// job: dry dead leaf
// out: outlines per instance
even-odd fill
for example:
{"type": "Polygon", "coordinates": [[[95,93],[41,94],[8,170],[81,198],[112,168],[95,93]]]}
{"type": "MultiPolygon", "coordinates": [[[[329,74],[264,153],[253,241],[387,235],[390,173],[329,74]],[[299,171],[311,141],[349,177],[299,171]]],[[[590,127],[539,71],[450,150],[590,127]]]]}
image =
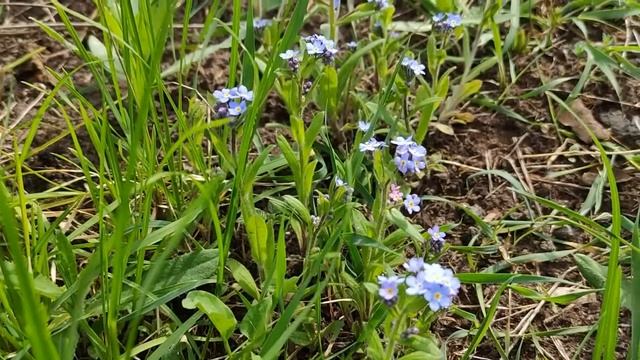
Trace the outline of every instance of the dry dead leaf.
{"type": "Polygon", "coordinates": [[[593,114],[584,104],[580,99],[577,99],[570,104],[571,110],[579,117],[580,121],[569,111],[561,110],[558,115],[558,119],[562,124],[571,128],[581,141],[589,144],[593,142],[587,130],[584,126],[587,126],[595,135],[599,140],[608,140],[611,136],[609,130],[605,129],[601,123],[596,120],[593,114]]]}

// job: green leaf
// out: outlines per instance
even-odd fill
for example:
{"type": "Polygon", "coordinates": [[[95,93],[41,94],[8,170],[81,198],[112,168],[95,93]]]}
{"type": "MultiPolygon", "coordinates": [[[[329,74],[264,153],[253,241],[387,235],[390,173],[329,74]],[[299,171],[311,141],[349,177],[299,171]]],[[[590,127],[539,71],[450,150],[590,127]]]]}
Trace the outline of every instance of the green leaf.
{"type": "Polygon", "coordinates": [[[243,290],[249,294],[256,300],[259,296],[259,290],[251,274],[247,268],[242,264],[234,259],[228,259],[227,264],[233,277],[243,290]]]}
{"type": "Polygon", "coordinates": [[[211,293],[199,290],[194,290],[187,294],[186,298],[182,302],[182,306],[187,309],[198,309],[207,315],[222,337],[228,339],[232,335],[237,323],[233,313],[228,306],[224,304],[221,300],[211,293]]]}
{"type": "Polygon", "coordinates": [[[372,334],[368,339],[368,345],[366,348],[367,358],[374,360],[384,360],[384,349],[381,340],[377,334],[372,334]]]}
{"type": "Polygon", "coordinates": [[[193,283],[206,279],[212,278],[216,274],[218,265],[218,249],[209,249],[207,250],[197,250],[185,255],[182,255],[174,259],[168,260],[158,276],[158,280],[151,290],[157,295],[159,290],[171,288],[178,284],[193,283]]]}
{"type": "Polygon", "coordinates": [[[262,268],[267,267],[268,255],[268,247],[267,243],[268,241],[267,224],[263,217],[254,211],[243,214],[245,217],[245,225],[248,236],[251,249],[251,253],[254,261],[262,268]]]}
{"type": "Polygon", "coordinates": [[[387,214],[387,219],[399,228],[399,229],[403,231],[409,236],[416,241],[422,242],[426,241],[420,233],[417,226],[409,222],[409,221],[398,209],[392,208],[387,214]]]}
{"type": "MultiPolygon", "coordinates": [[[[419,354],[423,356],[419,359],[437,359],[439,360],[443,358],[443,355],[436,341],[433,337],[429,336],[429,337],[420,336],[412,336],[407,340],[407,344],[417,352],[407,355],[408,356],[415,354],[419,354]]],[[[405,357],[401,358],[404,359],[406,356],[405,357]]]]}
{"type": "Polygon", "coordinates": [[[463,85],[463,92],[462,90],[461,100],[463,100],[479,92],[482,86],[483,82],[480,80],[473,80],[468,82],[463,85]]]}
{"type": "Polygon", "coordinates": [[[239,325],[240,330],[249,340],[259,342],[266,335],[272,312],[272,302],[271,297],[267,297],[259,302],[251,305],[243,319],[239,325]]]}
{"type": "Polygon", "coordinates": [[[441,360],[442,358],[442,353],[434,354],[421,351],[417,351],[403,356],[398,360],[441,360]]]}
{"type": "Polygon", "coordinates": [[[590,257],[583,254],[575,254],[574,258],[579,269],[584,278],[585,278],[591,287],[598,289],[602,289],[605,284],[607,274],[607,270],[606,266],[601,265],[590,257]]]}
{"type": "Polygon", "coordinates": [[[338,87],[338,76],[335,68],[329,66],[325,66],[322,75],[319,80],[317,102],[321,110],[326,110],[331,118],[335,118],[337,105],[338,87]]]}
{"type": "Polygon", "coordinates": [[[345,239],[346,243],[359,247],[365,247],[378,249],[398,256],[402,255],[390,249],[381,242],[367,236],[358,234],[346,234],[345,239]]]}
{"type": "Polygon", "coordinates": [[[559,295],[554,295],[548,296],[541,294],[535,290],[520,286],[512,285],[511,288],[518,293],[523,296],[530,299],[537,301],[545,301],[562,305],[567,305],[582,297],[593,293],[598,291],[594,289],[573,291],[565,294],[559,295]]]}
{"type": "Polygon", "coordinates": [[[457,273],[456,277],[463,283],[490,284],[500,284],[508,281],[515,284],[520,283],[546,283],[559,282],[567,284],[573,284],[572,282],[552,277],[541,276],[520,274],[500,273],[457,273]]]}

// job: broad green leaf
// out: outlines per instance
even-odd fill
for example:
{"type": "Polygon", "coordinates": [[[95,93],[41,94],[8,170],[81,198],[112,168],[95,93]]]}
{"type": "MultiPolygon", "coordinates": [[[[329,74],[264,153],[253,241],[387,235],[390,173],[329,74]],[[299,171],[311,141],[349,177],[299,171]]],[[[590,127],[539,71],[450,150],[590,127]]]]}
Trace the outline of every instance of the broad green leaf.
{"type": "Polygon", "coordinates": [[[423,242],[425,241],[424,237],[420,233],[420,231],[418,227],[410,222],[398,209],[393,208],[387,212],[387,216],[388,220],[398,227],[399,229],[403,231],[409,236],[416,241],[423,242]]]}
{"type": "Polygon", "coordinates": [[[249,240],[251,249],[251,253],[254,260],[261,268],[265,267],[268,260],[268,247],[267,243],[268,239],[268,233],[267,224],[261,215],[254,211],[247,214],[242,214],[245,218],[245,225],[249,240]]]}
{"type": "Polygon", "coordinates": [[[187,309],[198,309],[207,315],[222,337],[228,339],[232,334],[236,326],[237,322],[233,313],[228,306],[223,303],[219,298],[212,294],[201,290],[190,291],[182,302],[182,306],[187,309]]]}
{"type": "Polygon", "coordinates": [[[368,345],[366,348],[367,358],[374,360],[384,360],[384,349],[381,340],[377,334],[372,334],[368,339],[368,345]]]}
{"type": "Polygon", "coordinates": [[[229,268],[230,272],[233,277],[243,290],[249,294],[256,300],[259,296],[259,290],[254,279],[248,269],[242,264],[234,259],[228,259],[226,264],[229,268]]]}
{"type": "Polygon", "coordinates": [[[468,82],[463,85],[463,92],[462,90],[461,100],[463,100],[479,92],[482,86],[483,82],[480,80],[473,80],[469,82],[468,82]]]}
{"type": "Polygon", "coordinates": [[[266,334],[268,329],[268,325],[271,320],[272,306],[272,302],[271,297],[266,297],[258,303],[253,303],[249,308],[239,326],[240,331],[251,341],[260,341],[266,334]]]}
{"type": "Polygon", "coordinates": [[[417,351],[402,358],[403,359],[414,354],[419,354],[421,355],[420,359],[442,359],[443,355],[435,339],[428,337],[416,335],[417,336],[412,336],[407,340],[407,345],[417,351]]]}
{"type": "Polygon", "coordinates": [[[329,66],[325,66],[322,75],[319,80],[317,103],[321,110],[326,110],[332,119],[336,117],[338,90],[338,76],[334,67],[329,66]]]}

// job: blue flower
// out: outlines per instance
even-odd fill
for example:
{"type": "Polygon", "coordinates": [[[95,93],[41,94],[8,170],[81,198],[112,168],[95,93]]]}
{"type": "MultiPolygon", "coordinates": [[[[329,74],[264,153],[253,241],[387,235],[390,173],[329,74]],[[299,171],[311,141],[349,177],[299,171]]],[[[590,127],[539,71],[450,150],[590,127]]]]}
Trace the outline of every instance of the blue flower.
{"type": "Polygon", "coordinates": [[[386,8],[390,6],[390,5],[388,2],[388,0],[367,0],[367,2],[372,3],[374,3],[379,10],[385,9],[386,8]]]}
{"type": "Polygon", "coordinates": [[[372,124],[363,120],[359,120],[361,121],[358,121],[358,127],[362,132],[366,132],[370,129],[371,125],[372,124]]]}
{"type": "Polygon", "coordinates": [[[407,277],[406,280],[407,289],[406,290],[407,295],[422,295],[425,293],[428,283],[424,280],[424,276],[422,272],[418,272],[415,276],[413,275],[407,277]]]}
{"type": "Polygon", "coordinates": [[[340,8],[341,2],[341,0],[334,0],[333,2],[333,6],[336,11],[340,8]]]}
{"type": "Polygon", "coordinates": [[[425,70],[425,65],[421,64],[416,61],[416,62],[413,63],[410,68],[414,73],[416,76],[420,75],[424,75],[426,74],[424,70],[425,70]]]}
{"type": "Polygon", "coordinates": [[[249,91],[246,86],[242,85],[238,87],[230,89],[231,97],[233,99],[242,99],[248,101],[252,101],[253,99],[253,91],[249,91]]]}
{"type": "Polygon", "coordinates": [[[445,24],[448,28],[453,29],[461,25],[462,23],[462,18],[461,14],[449,13],[445,22],[445,24]]]}
{"type": "Polygon", "coordinates": [[[334,58],[338,51],[335,46],[335,41],[327,39],[321,35],[313,34],[315,35],[308,36],[304,38],[306,45],[306,50],[309,55],[312,55],[318,58],[323,58],[327,62],[331,62],[334,58]]]}
{"type": "Polygon", "coordinates": [[[365,152],[370,151],[368,152],[373,152],[382,148],[386,146],[387,145],[383,142],[379,141],[374,138],[370,138],[367,142],[359,144],[359,149],[361,152],[365,152]]]}
{"type": "Polygon", "coordinates": [[[337,187],[347,186],[348,184],[343,180],[339,177],[336,177],[335,182],[337,187]]]}
{"type": "Polygon", "coordinates": [[[431,238],[431,240],[444,242],[444,238],[446,237],[446,233],[440,231],[440,229],[438,225],[434,225],[434,226],[428,229],[427,231],[431,238]]]}
{"type": "Polygon", "coordinates": [[[352,49],[352,50],[357,48],[358,47],[358,43],[355,41],[351,41],[345,44],[347,48],[352,49]]]}
{"type": "Polygon", "coordinates": [[[229,107],[228,112],[230,116],[239,116],[245,112],[247,107],[246,103],[245,101],[235,102],[237,101],[232,101],[229,103],[229,107]]]}
{"type": "Polygon", "coordinates": [[[412,140],[412,136],[407,136],[409,137],[405,138],[398,136],[393,140],[392,139],[391,143],[397,145],[396,154],[404,154],[408,152],[410,146],[417,144],[412,140]]]}
{"type": "Polygon", "coordinates": [[[285,59],[283,60],[288,60],[293,58],[297,58],[299,54],[299,51],[289,49],[284,52],[279,54],[280,58],[285,59]]]}
{"type": "Polygon", "coordinates": [[[413,173],[415,168],[415,163],[411,160],[409,158],[409,154],[408,152],[403,154],[397,155],[394,159],[395,164],[398,170],[404,175],[413,173]]]}
{"type": "Polygon", "coordinates": [[[253,25],[254,29],[259,30],[260,30],[268,26],[272,23],[272,20],[268,19],[265,19],[257,18],[253,20],[253,25]]]}
{"type": "Polygon", "coordinates": [[[406,289],[406,294],[420,296],[424,297],[432,311],[437,311],[443,308],[447,308],[451,305],[453,297],[457,295],[460,287],[460,281],[456,278],[451,270],[443,267],[438,264],[425,264],[423,260],[418,258],[413,258],[403,265],[409,271],[413,273],[405,279],[406,289]]]}
{"type": "Polygon", "coordinates": [[[421,199],[415,194],[407,194],[404,203],[405,208],[409,214],[420,211],[420,206],[421,199]]]}
{"type": "Polygon", "coordinates": [[[410,136],[406,138],[399,136],[390,142],[397,146],[396,148],[394,161],[399,171],[405,175],[420,171],[426,168],[426,157],[427,151],[425,147],[414,142],[410,136]]]}
{"type": "Polygon", "coordinates": [[[429,306],[432,311],[437,311],[442,308],[446,308],[451,305],[452,299],[449,293],[449,289],[445,286],[441,284],[432,284],[426,288],[423,294],[424,298],[428,302],[429,306]]]}
{"type": "Polygon", "coordinates": [[[413,157],[425,157],[427,153],[427,151],[425,147],[424,146],[413,143],[408,146],[408,150],[412,156],[413,157]]]}
{"type": "Polygon", "coordinates": [[[428,229],[427,231],[430,236],[430,245],[432,249],[436,252],[440,252],[441,251],[445,241],[446,233],[440,231],[440,229],[438,225],[434,225],[434,226],[428,229]]]}
{"type": "Polygon", "coordinates": [[[231,91],[230,89],[222,88],[224,89],[216,90],[212,93],[214,97],[218,103],[227,103],[231,98],[231,91]]]}
{"type": "Polygon", "coordinates": [[[443,22],[446,18],[446,14],[444,13],[437,13],[432,16],[432,21],[437,24],[439,24],[443,22]]]}
{"type": "Polygon", "coordinates": [[[414,258],[409,259],[403,266],[406,270],[412,273],[416,274],[423,271],[425,263],[423,259],[421,258],[414,257],[414,258]]]}
{"type": "Polygon", "coordinates": [[[438,13],[433,16],[432,19],[434,26],[443,30],[450,30],[454,29],[462,24],[462,17],[460,14],[452,13],[438,13]]]}
{"type": "Polygon", "coordinates": [[[404,57],[402,61],[401,60],[401,65],[405,67],[405,68],[411,72],[409,73],[415,76],[420,75],[425,75],[425,66],[421,64],[416,60],[408,58],[409,57],[404,57]]]}
{"type": "Polygon", "coordinates": [[[403,281],[397,276],[392,276],[388,277],[380,275],[382,276],[378,276],[379,291],[378,292],[379,296],[389,305],[392,305],[397,300],[398,292],[398,285],[403,281]]]}
{"type": "Polygon", "coordinates": [[[441,284],[448,288],[449,292],[449,296],[452,297],[457,295],[461,284],[458,278],[455,277],[452,270],[448,269],[444,269],[444,276],[442,280],[441,279],[441,284]]]}
{"type": "Polygon", "coordinates": [[[414,157],[412,163],[413,161],[413,171],[418,172],[426,168],[426,163],[422,157],[422,159],[414,157]]]}
{"type": "Polygon", "coordinates": [[[401,62],[401,65],[406,67],[410,67],[412,64],[416,62],[416,61],[408,57],[404,57],[401,62]]]}

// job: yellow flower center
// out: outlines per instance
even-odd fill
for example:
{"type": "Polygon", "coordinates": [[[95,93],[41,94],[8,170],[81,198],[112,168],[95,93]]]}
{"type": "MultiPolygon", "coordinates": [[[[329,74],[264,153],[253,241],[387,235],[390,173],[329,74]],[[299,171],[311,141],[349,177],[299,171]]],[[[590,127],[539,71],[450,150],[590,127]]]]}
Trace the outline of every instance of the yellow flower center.
{"type": "Polygon", "coordinates": [[[386,291],[388,295],[393,295],[394,293],[394,289],[392,288],[387,288],[386,291]]]}
{"type": "Polygon", "coordinates": [[[442,294],[440,292],[436,292],[434,295],[434,299],[436,300],[440,300],[442,298],[442,294]]]}

